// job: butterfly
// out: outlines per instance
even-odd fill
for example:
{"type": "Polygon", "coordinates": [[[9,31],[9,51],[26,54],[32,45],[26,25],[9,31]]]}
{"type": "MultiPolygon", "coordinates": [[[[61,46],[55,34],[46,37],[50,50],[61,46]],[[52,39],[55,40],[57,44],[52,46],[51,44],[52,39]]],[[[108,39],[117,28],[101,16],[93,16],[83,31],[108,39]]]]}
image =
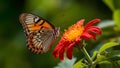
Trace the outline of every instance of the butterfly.
{"type": "Polygon", "coordinates": [[[20,23],[22,24],[24,31],[25,34],[27,39],[27,47],[33,52],[38,54],[47,52],[51,47],[54,41],[59,35],[60,28],[59,27],[55,27],[50,23],[44,19],[34,14],[28,13],[22,13],[19,17],[20,23]]]}

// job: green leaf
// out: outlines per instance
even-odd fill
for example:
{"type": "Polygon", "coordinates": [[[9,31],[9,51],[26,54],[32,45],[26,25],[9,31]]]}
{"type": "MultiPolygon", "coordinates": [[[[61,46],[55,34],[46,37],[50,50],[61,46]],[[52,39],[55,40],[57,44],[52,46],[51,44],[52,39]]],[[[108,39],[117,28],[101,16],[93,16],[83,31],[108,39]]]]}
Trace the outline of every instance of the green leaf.
{"type": "Polygon", "coordinates": [[[118,10],[116,9],[120,9],[120,0],[103,0],[104,3],[113,11],[118,10]]]}
{"type": "Polygon", "coordinates": [[[113,61],[118,60],[120,60],[120,50],[114,50],[112,51],[107,54],[107,58],[110,60],[115,60],[113,61]]]}
{"type": "Polygon", "coordinates": [[[113,19],[114,19],[116,25],[120,28],[120,8],[119,10],[115,10],[113,15],[113,19]]]}
{"type": "Polygon", "coordinates": [[[106,56],[98,54],[97,53],[97,58],[95,62],[96,63],[100,63],[98,62],[105,61],[106,60],[106,56]]]}
{"type": "Polygon", "coordinates": [[[82,64],[83,59],[82,59],[79,61],[75,64],[74,64],[73,68],[85,68],[86,65],[83,63],[82,64]]]}
{"type": "Polygon", "coordinates": [[[114,42],[110,42],[105,44],[99,49],[99,53],[101,53],[107,49],[112,47],[118,45],[118,44],[114,42]]]}
{"type": "Polygon", "coordinates": [[[118,62],[115,61],[111,62],[107,60],[103,61],[102,61],[97,64],[97,66],[100,66],[95,68],[120,68],[120,64],[119,66],[118,62]]]}
{"type": "Polygon", "coordinates": [[[120,60],[118,60],[117,63],[120,67],[120,60]]]}
{"type": "Polygon", "coordinates": [[[113,5],[113,0],[103,0],[103,1],[113,12],[115,10],[114,3],[113,5]]]}
{"type": "MultiPolygon", "coordinates": [[[[114,51],[108,52],[108,53],[107,52],[105,56],[106,56],[106,60],[105,61],[108,61],[112,63],[108,65],[113,65],[112,68],[120,68],[120,64],[118,63],[118,60],[120,60],[120,50],[113,50],[114,51]]],[[[102,61],[99,62],[97,63],[101,63],[102,61]]],[[[103,61],[104,61],[104,60],[103,61]]]]}
{"type": "Polygon", "coordinates": [[[120,0],[114,0],[114,5],[117,11],[118,8],[119,10],[120,8],[120,0]]]}
{"type": "Polygon", "coordinates": [[[103,67],[104,68],[104,66],[106,67],[106,66],[108,66],[108,63],[107,62],[111,63],[109,65],[112,65],[112,68],[114,67],[114,68],[119,68],[120,66],[119,62],[116,61],[120,60],[120,50],[113,50],[113,51],[109,52],[106,53],[105,55],[100,55],[100,54],[97,54],[97,58],[95,62],[96,64],[99,64],[99,66],[102,68],[103,67]],[[108,61],[106,62],[106,61],[108,61]],[[101,67],[101,66],[103,66],[101,67]]]}
{"type": "Polygon", "coordinates": [[[92,58],[91,56],[92,60],[95,60],[96,56],[97,58],[98,51],[94,51],[92,58]]]}
{"type": "Polygon", "coordinates": [[[98,63],[99,68],[113,68],[112,63],[108,61],[102,61],[98,63]]]}

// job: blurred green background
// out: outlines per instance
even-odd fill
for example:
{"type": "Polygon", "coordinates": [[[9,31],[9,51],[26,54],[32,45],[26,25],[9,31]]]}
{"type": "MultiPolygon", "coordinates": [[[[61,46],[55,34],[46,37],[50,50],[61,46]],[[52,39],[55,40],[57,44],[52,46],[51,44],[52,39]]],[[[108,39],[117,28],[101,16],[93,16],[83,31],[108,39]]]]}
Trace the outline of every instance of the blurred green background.
{"type": "MultiPolygon", "coordinates": [[[[81,19],[85,19],[86,21],[84,22],[87,22],[95,18],[99,18],[102,20],[107,20],[112,19],[112,11],[104,4],[102,0],[0,0],[0,68],[52,68],[58,64],[59,60],[54,58],[53,59],[52,52],[60,37],[58,38],[57,39],[50,50],[46,53],[37,55],[30,52],[26,46],[26,38],[24,34],[23,29],[19,21],[19,15],[24,12],[28,12],[36,14],[51,22],[54,25],[61,28],[61,34],[63,33],[64,29],[66,29],[70,26],[76,22],[81,19]]],[[[76,49],[74,52],[76,58],[82,58],[79,56],[83,56],[83,54],[79,54],[79,53],[76,49]]],[[[88,45],[88,50],[91,50],[93,46],[91,44],[89,47],[88,45]]],[[[94,45],[95,43],[91,41],[94,45]]]]}

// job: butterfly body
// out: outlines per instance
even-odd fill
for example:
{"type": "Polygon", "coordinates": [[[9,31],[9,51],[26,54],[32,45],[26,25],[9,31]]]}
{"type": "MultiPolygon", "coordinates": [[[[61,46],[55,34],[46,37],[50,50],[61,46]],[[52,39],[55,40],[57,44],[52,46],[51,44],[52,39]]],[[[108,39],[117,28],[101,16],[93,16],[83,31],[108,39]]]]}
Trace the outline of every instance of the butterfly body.
{"type": "Polygon", "coordinates": [[[57,37],[59,36],[59,29],[61,28],[55,27],[50,23],[42,18],[36,15],[28,13],[24,13],[22,14],[21,14],[19,18],[22,25],[27,38],[27,45],[29,49],[33,52],[38,53],[42,53],[47,52],[50,48],[52,44],[56,38],[57,37]]]}

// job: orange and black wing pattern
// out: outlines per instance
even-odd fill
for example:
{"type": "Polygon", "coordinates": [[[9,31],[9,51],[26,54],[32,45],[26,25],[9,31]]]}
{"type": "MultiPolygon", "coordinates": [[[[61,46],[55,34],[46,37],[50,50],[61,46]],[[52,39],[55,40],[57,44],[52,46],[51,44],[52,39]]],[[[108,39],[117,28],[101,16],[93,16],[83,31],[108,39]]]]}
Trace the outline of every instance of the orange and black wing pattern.
{"type": "Polygon", "coordinates": [[[22,13],[19,18],[25,32],[26,36],[27,36],[31,33],[37,30],[40,30],[42,28],[48,28],[53,30],[54,28],[54,26],[47,21],[40,17],[36,15],[28,13],[22,13]]]}
{"type": "Polygon", "coordinates": [[[59,29],[58,27],[54,27],[52,24],[40,17],[36,15],[29,13],[22,13],[19,18],[20,19],[20,23],[22,24],[24,31],[27,37],[27,45],[30,50],[35,53],[42,53],[47,52],[50,48],[53,42],[56,38],[57,37],[59,36],[59,29]]]}

